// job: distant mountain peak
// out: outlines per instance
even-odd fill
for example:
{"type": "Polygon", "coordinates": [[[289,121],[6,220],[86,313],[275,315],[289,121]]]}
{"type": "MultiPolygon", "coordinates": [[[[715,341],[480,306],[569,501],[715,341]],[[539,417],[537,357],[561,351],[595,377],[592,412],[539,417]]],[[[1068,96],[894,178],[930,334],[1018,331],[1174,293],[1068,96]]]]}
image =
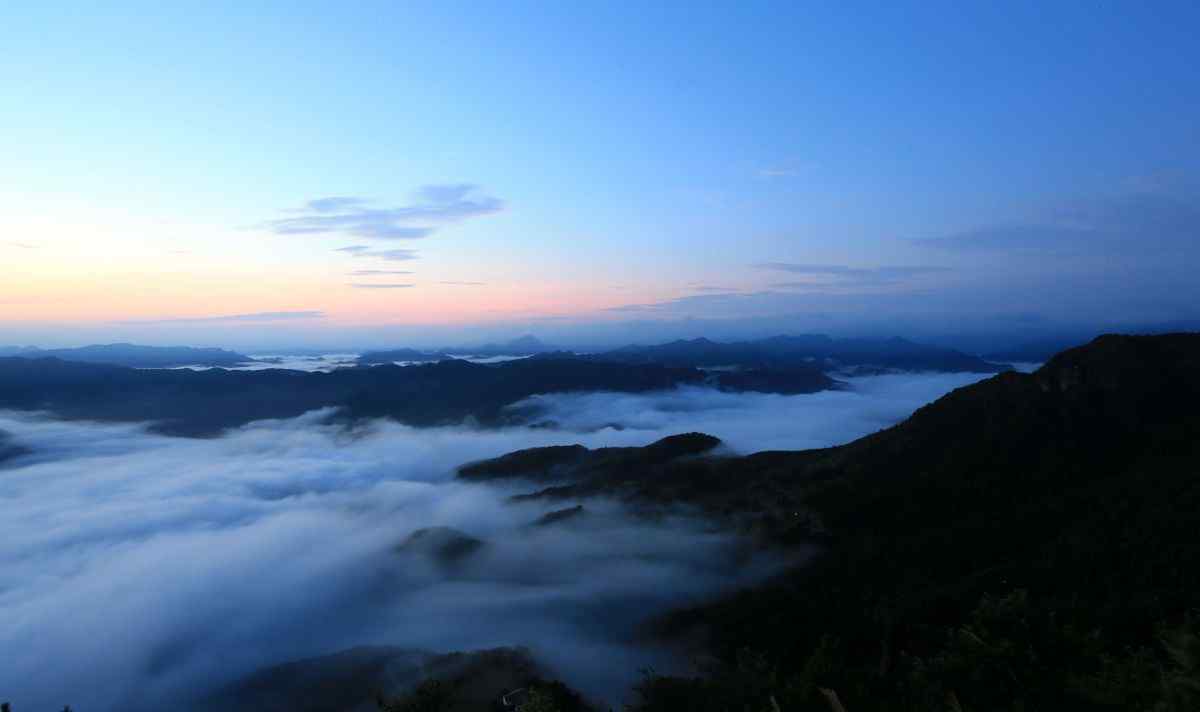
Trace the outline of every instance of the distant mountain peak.
{"type": "Polygon", "coordinates": [[[536,348],[541,349],[546,347],[545,343],[531,334],[527,334],[505,343],[505,345],[524,348],[536,348]]]}

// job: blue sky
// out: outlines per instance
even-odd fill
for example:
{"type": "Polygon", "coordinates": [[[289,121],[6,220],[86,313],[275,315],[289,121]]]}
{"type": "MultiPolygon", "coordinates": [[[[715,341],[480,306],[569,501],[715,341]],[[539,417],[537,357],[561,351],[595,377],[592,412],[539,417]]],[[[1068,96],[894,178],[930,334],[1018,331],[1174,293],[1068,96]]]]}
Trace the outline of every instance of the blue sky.
{"type": "Polygon", "coordinates": [[[1190,274],[1200,263],[1200,90],[1196,3],[897,3],[887,7],[841,3],[468,3],[114,3],[109,6],[45,2],[0,9],[0,141],[0,258],[10,276],[0,288],[0,325],[12,341],[59,343],[96,340],[358,343],[368,340],[430,341],[524,331],[603,338],[743,329],[767,332],[1042,321],[1047,324],[1191,317],[1200,292],[1190,274]]]}

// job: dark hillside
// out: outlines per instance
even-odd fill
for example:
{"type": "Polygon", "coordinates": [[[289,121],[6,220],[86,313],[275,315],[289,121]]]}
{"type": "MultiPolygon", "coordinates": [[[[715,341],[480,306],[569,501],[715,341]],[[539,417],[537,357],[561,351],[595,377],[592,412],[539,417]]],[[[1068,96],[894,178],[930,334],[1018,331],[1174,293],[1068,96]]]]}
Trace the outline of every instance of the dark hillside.
{"type": "Polygon", "coordinates": [[[0,350],[0,355],[33,358],[54,358],[83,363],[115,365],[137,368],[171,368],[183,366],[227,367],[255,361],[249,357],[242,354],[218,348],[203,348],[180,346],[167,347],[138,345],[125,343],[91,345],[77,348],[45,349],[32,348],[0,350]]]}
{"type": "Polygon", "coordinates": [[[705,382],[703,371],[650,365],[632,366],[571,360],[516,361],[493,365],[478,365],[459,360],[406,367],[388,366],[342,369],[329,373],[308,373],[288,370],[236,371],[145,370],[44,359],[0,358],[0,408],[49,411],[63,417],[115,421],[153,421],[158,429],[169,434],[205,436],[258,419],[293,417],[318,408],[337,407],[341,418],[387,417],[411,425],[459,424],[469,417],[483,424],[497,424],[506,419],[505,406],[535,394],[574,391],[649,391],[705,382]]]}
{"type": "Polygon", "coordinates": [[[817,687],[834,688],[848,710],[1093,710],[1150,709],[1197,682],[1195,661],[1178,651],[1197,644],[1194,611],[1200,610],[1200,366],[1200,334],[1146,337],[1106,336],[1055,357],[1034,374],[1004,373],[947,395],[898,425],[841,447],[813,451],[657,462],[651,467],[583,471],[537,496],[570,499],[603,492],[651,502],[690,502],[787,542],[819,542],[825,551],[814,562],[767,587],[672,617],[664,631],[705,630],[724,665],[697,679],[647,678],[640,709],[769,709],[770,694],[786,709],[828,709],[817,687]]]}

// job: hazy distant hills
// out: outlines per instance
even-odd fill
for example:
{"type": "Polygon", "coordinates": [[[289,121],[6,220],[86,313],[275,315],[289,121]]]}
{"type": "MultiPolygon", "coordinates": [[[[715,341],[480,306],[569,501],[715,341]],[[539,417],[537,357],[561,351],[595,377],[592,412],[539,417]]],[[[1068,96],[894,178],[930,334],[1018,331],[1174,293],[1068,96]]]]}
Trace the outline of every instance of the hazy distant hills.
{"type": "Polygon", "coordinates": [[[228,367],[254,361],[250,357],[220,348],[202,348],[179,346],[166,347],[146,346],[122,343],[59,349],[41,349],[34,347],[0,347],[0,356],[17,356],[31,358],[54,358],[83,363],[118,365],[136,368],[170,368],[186,366],[228,367]]]}
{"type": "Polygon", "coordinates": [[[426,350],[404,348],[370,351],[363,353],[358,360],[359,365],[370,365],[389,364],[397,362],[411,362],[415,363],[439,361],[455,357],[451,355],[478,357],[512,356],[519,357],[556,352],[558,348],[546,344],[532,335],[526,335],[506,342],[488,343],[480,345],[426,350]]]}
{"type": "Polygon", "coordinates": [[[386,417],[412,425],[458,424],[469,417],[483,424],[497,424],[520,417],[504,407],[536,394],[591,391],[639,392],[668,389],[683,385],[705,385],[732,390],[751,390],[767,385],[787,393],[808,392],[834,387],[837,383],[821,374],[766,375],[764,383],[747,382],[739,374],[711,374],[695,369],[648,364],[632,365],[569,359],[528,359],[485,365],[456,360],[404,367],[341,368],[326,374],[277,369],[259,371],[205,370],[144,370],[50,359],[0,358],[0,408],[43,409],[63,417],[121,421],[154,421],[160,431],[188,435],[208,435],[258,419],[292,417],[321,407],[339,407],[341,418],[386,417]]]}
{"type": "MultiPolygon", "coordinates": [[[[657,345],[631,345],[608,351],[576,356],[587,360],[709,369],[780,370],[796,371],[807,369],[823,372],[854,370],[884,370],[995,373],[1011,369],[1008,364],[991,362],[956,350],[917,343],[900,338],[884,339],[835,339],[825,335],[797,335],[736,342],[718,342],[703,338],[676,341],[657,345]]],[[[362,365],[401,362],[424,362],[451,358],[450,354],[526,356],[538,355],[559,358],[575,356],[572,352],[561,351],[531,336],[525,336],[513,341],[471,348],[424,351],[405,348],[364,353],[358,361],[362,365]]]]}
{"type": "Polygon", "coordinates": [[[391,364],[399,362],[424,363],[434,362],[452,358],[446,351],[426,351],[409,348],[399,348],[397,349],[364,352],[357,360],[357,365],[364,366],[391,364]]]}
{"type": "Polygon", "coordinates": [[[66,417],[127,421],[154,421],[163,432],[204,436],[257,419],[292,417],[316,408],[340,408],[340,417],[387,417],[412,425],[454,424],[470,418],[485,424],[510,423],[533,414],[505,410],[507,406],[536,394],[587,391],[634,392],[667,389],[682,385],[704,385],[724,390],[792,394],[809,393],[840,387],[830,374],[864,369],[993,372],[1009,368],[955,351],[900,340],[841,340],[815,335],[777,337],[755,341],[720,343],[701,338],[652,346],[631,346],[598,354],[580,355],[558,351],[531,336],[471,349],[472,355],[533,356],[504,363],[483,365],[452,359],[448,351],[402,349],[364,354],[358,364],[390,364],[313,374],[275,368],[252,372],[215,369],[200,373],[166,369],[179,366],[235,366],[252,361],[249,357],[222,349],[115,344],[56,350],[18,349],[15,356],[0,359],[0,408],[45,409],[66,417]],[[417,363],[407,367],[389,365],[394,361],[417,363]]]}
{"type": "Polygon", "coordinates": [[[995,373],[1011,369],[1007,364],[992,363],[956,350],[920,344],[899,338],[885,339],[835,339],[825,335],[799,335],[795,336],[778,336],[759,340],[723,343],[702,338],[676,341],[654,346],[630,346],[594,355],[596,359],[628,363],[660,363],[664,365],[710,368],[729,366],[748,368],[782,368],[809,367],[826,371],[867,367],[871,368],[912,371],[943,371],[995,373]]]}
{"type": "Polygon", "coordinates": [[[732,667],[711,678],[647,680],[643,709],[768,709],[771,693],[783,709],[817,708],[820,698],[803,671],[820,669],[818,684],[835,688],[848,710],[926,710],[952,692],[965,709],[1195,709],[1152,705],[1198,674],[1164,645],[1200,645],[1200,631],[1186,612],[1200,608],[1200,412],[1200,333],[1146,337],[1106,336],[1056,356],[1033,374],[1007,372],[948,394],[896,426],[840,447],[796,452],[765,452],[742,457],[696,455],[712,447],[715,440],[695,433],[642,448],[589,451],[578,447],[528,450],[468,466],[460,474],[473,479],[514,476],[558,482],[528,495],[575,504],[584,496],[609,495],[648,505],[692,504],[776,542],[819,543],[824,553],[775,584],[673,617],[663,630],[708,630],[716,653],[732,667]],[[761,657],[764,669],[792,671],[771,683],[736,665],[747,649],[761,657]]]}
{"type": "Polygon", "coordinates": [[[477,355],[529,355],[554,351],[558,350],[558,347],[546,344],[532,335],[525,335],[509,341],[496,343],[488,343],[475,347],[465,349],[466,353],[477,355]]]}

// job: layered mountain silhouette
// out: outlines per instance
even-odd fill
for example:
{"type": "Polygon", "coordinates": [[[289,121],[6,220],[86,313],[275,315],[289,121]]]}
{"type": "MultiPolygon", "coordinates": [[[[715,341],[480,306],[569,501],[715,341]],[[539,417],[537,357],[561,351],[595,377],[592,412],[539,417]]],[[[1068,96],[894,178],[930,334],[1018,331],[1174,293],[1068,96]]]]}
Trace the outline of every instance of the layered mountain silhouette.
{"type": "Polygon", "coordinates": [[[526,335],[509,341],[470,346],[441,348],[426,350],[407,348],[369,351],[362,354],[358,360],[359,365],[368,365],[391,364],[398,362],[408,362],[415,363],[439,361],[457,356],[488,357],[506,356],[511,357],[523,357],[539,354],[555,352],[558,348],[546,344],[532,335],[526,335]]]}
{"type": "Polygon", "coordinates": [[[825,371],[862,367],[910,371],[945,371],[993,373],[1011,369],[1007,364],[992,363],[956,350],[920,344],[900,338],[884,339],[835,339],[825,335],[778,336],[759,340],[723,343],[703,338],[683,340],[652,346],[633,345],[594,355],[595,359],[628,363],[648,363],[705,368],[730,367],[753,368],[786,368],[809,367],[825,371]]]}
{"type": "Polygon", "coordinates": [[[338,369],[327,374],[278,369],[255,371],[204,370],[144,370],[43,358],[0,358],[0,408],[49,411],[61,417],[114,421],[152,421],[161,433],[205,436],[258,419],[293,417],[320,408],[338,408],[334,417],[351,419],[383,417],[416,426],[459,424],[468,419],[487,426],[515,422],[531,414],[510,410],[506,407],[535,394],[592,391],[641,392],[668,389],[683,385],[704,385],[733,390],[777,390],[781,392],[810,392],[834,387],[838,384],[821,374],[803,374],[796,379],[781,374],[768,383],[748,383],[734,374],[708,373],[692,368],[675,368],[655,364],[631,365],[572,359],[528,359],[485,365],[456,360],[404,367],[392,366],[338,369]]]}
{"type": "Polygon", "coordinates": [[[430,363],[453,358],[447,351],[426,351],[409,348],[394,349],[377,351],[368,351],[358,357],[357,364],[361,366],[384,365],[390,365],[402,363],[430,363]]]}
{"type": "Polygon", "coordinates": [[[116,343],[61,349],[41,349],[34,347],[7,347],[0,350],[0,357],[15,356],[30,358],[55,358],[74,362],[125,366],[135,368],[171,368],[187,366],[218,367],[229,367],[255,361],[254,359],[239,353],[218,348],[202,348],[182,346],[163,347],[138,345],[125,343],[116,343]]]}
{"type": "Polygon", "coordinates": [[[654,345],[631,345],[603,352],[582,354],[558,350],[529,335],[503,344],[490,344],[476,348],[423,350],[404,348],[363,353],[358,362],[363,365],[405,362],[435,361],[450,358],[450,354],[532,356],[559,358],[573,357],[595,361],[715,369],[731,369],[756,373],[758,378],[777,372],[817,372],[879,370],[995,373],[1012,369],[1008,364],[991,362],[956,350],[922,344],[899,338],[885,339],[835,339],[825,335],[776,336],[752,341],[720,342],[699,338],[654,345]]]}
{"type": "Polygon", "coordinates": [[[1147,337],[1107,336],[1055,356],[1034,374],[1007,372],[948,394],[897,425],[840,447],[796,452],[766,452],[738,457],[710,453],[713,441],[699,435],[680,436],[694,445],[672,458],[655,455],[670,440],[614,456],[578,448],[527,451],[463,468],[462,477],[517,477],[556,482],[526,495],[574,504],[591,495],[615,496],[647,506],[692,505],[777,543],[819,545],[817,558],[770,586],[674,616],[663,625],[667,632],[704,630],[727,668],[711,677],[648,679],[639,709],[770,709],[769,693],[786,709],[822,703],[816,687],[837,688],[847,709],[941,709],[950,694],[965,709],[1135,709],[1139,700],[1167,699],[1169,681],[1192,679],[1169,641],[1188,640],[1189,612],[1200,609],[1200,539],[1195,532],[1200,499],[1200,333],[1147,337]],[[746,669],[746,650],[758,661],[746,669]]]}

